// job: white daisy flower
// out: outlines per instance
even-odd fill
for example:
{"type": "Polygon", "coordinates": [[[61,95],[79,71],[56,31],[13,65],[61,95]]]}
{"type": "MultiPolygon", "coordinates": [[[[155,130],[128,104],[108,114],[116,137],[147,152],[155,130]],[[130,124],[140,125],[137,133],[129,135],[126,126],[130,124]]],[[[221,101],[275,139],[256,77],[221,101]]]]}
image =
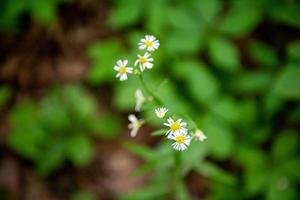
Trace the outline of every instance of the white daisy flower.
{"type": "Polygon", "coordinates": [[[133,72],[133,68],[127,67],[128,60],[118,60],[116,66],[114,66],[114,70],[118,72],[116,76],[118,79],[119,77],[121,81],[127,80],[127,73],[131,73],[133,72]]]}
{"type": "Polygon", "coordinates": [[[136,136],[138,131],[143,124],[144,124],[144,120],[142,119],[137,119],[137,118],[134,114],[130,114],[128,117],[128,118],[130,122],[130,124],[128,126],[129,129],[131,129],[130,134],[131,137],[135,137],[136,136]]]}
{"type": "Polygon", "coordinates": [[[139,47],[140,50],[147,49],[147,51],[153,51],[157,49],[158,49],[159,45],[160,45],[158,40],[154,36],[150,35],[146,35],[145,38],[141,39],[142,40],[138,43],[139,47]]]}
{"type": "Polygon", "coordinates": [[[145,69],[145,68],[150,69],[153,67],[153,63],[150,62],[153,62],[153,58],[152,58],[150,53],[146,52],[143,56],[139,55],[138,54],[138,59],[136,61],[134,65],[137,66],[139,63],[139,66],[142,73],[145,69]]]}
{"type": "Polygon", "coordinates": [[[139,88],[137,91],[136,89],[135,95],[136,99],[136,103],[135,110],[139,112],[143,103],[144,103],[146,99],[143,94],[141,90],[139,88]]]}
{"type": "Polygon", "coordinates": [[[164,123],[164,125],[169,127],[170,128],[167,132],[166,134],[168,134],[170,135],[169,136],[174,133],[178,131],[186,130],[186,124],[187,126],[186,122],[183,122],[182,119],[177,119],[179,120],[175,121],[170,117],[167,119],[168,123],[164,123]],[[172,133],[170,134],[168,133],[172,133]]]}
{"type": "Polygon", "coordinates": [[[155,113],[158,118],[163,118],[168,111],[169,110],[163,107],[155,109],[155,113]]]}
{"type": "Polygon", "coordinates": [[[177,131],[168,138],[176,141],[172,144],[172,146],[173,148],[179,151],[181,151],[185,150],[190,143],[191,139],[191,138],[188,134],[186,129],[183,130],[177,131]]]}
{"type": "Polygon", "coordinates": [[[194,134],[195,140],[198,140],[202,142],[207,139],[207,136],[205,135],[204,134],[201,130],[197,129],[195,133],[194,134]]]}

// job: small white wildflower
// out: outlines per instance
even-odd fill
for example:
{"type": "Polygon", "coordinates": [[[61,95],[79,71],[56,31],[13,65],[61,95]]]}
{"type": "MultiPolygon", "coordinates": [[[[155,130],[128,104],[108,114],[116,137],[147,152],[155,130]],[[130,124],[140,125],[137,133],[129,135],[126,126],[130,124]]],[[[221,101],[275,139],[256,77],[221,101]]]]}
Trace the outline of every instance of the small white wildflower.
{"type": "Polygon", "coordinates": [[[136,103],[135,110],[139,112],[143,103],[144,103],[146,99],[143,94],[141,90],[139,89],[137,89],[135,93],[136,101],[136,103]]]}
{"type": "Polygon", "coordinates": [[[169,110],[163,107],[155,109],[155,113],[158,118],[163,118],[168,111],[169,110]]]}
{"type": "Polygon", "coordinates": [[[138,131],[143,124],[144,124],[144,120],[142,119],[137,119],[137,118],[134,114],[130,114],[128,117],[128,118],[130,122],[130,124],[128,126],[129,129],[131,129],[130,134],[131,137],[135,137],[136,136],[138,131]]]}
{"type": "Polygon", "coordinates": [[[139,49],[144,50],[142,49],[147,49],[147,51],[153,51],[157,49],[158,49],[159,45],[160,45],[158,40],[154,36],[150,35],[146,35],[145,38],[141,39],[141,41],[137,44],[139,45],[139,49]]]}
{"type": "Polygon", "coordinates": [[[169,139],[174,140],[176,141],[172,144],[172,146],[173,148],[179,151],[182,151],[188,148],[186,147],[189,146],[191,139],[191,138],[188,134],[186,129],[181,130],[177,131],[170,135],[169,139]]]}
{"type": "Polygon", "coordinates": [[[127,79],[127,73],[131,73],[133,72],[133,68],[127,67],[128,60],[118,60],[116,66],[114,66],[114,70],[118,72],[116,76],[118,79],[120,76],[120,81],[128,80],[127,79]]]}
{"type": "Polygon", "coordinates": [[[207,139],[207,136],[205,135],[204,134],[201,130],[197,129],[195,133],[194,134],[195,140],[198,140],[202,142],[206,139],[207,139]]]}
{"type": "Polygon", "coordinates": [[[186,130],[186,124],[187,126],[186,122],[183,122],[182,119],[177,119],[179,120],[175,121],[170,117],[167,119],[168,123],[164,123],[164,125],[169,127],[170,128],[167,132],[166,134],[169,134],[169,136],[174,133],[178,131],[186,130]]]}
{"type": "Polygon", "coordinates": [[[134,65],[137,66],[139,63],[139,66],[142,73],[145,69],[145,68],[150,69],[153,67],[153,63],[150,62],[153,62],[153,58],[151,57],[151,53],[150,55],[147,51],[143,56],[139,55],[138,56],[137,54],[138,58],[135,63],[134,65]]]}

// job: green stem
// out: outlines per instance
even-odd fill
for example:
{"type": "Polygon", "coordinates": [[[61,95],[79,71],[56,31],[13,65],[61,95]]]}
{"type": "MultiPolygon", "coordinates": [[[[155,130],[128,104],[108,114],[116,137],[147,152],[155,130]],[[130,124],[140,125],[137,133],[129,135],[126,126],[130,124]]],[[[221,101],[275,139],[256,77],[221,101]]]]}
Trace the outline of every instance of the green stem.
{"type": "Polygon", "coordinates": [[[177,192],[176,192],[178,184],[181,182],[181,176],[182,160],[181,155],[179,151],[174,151],[174,174],[173,189],[174,199],[178,199],[176,197],[177,192]]]}
{"type": "Polygon", "coordinates": [[[157,97],[155,96],[153,92],[151,92],[151,91],[146,84],[143,78],[142,74],[140,74],[139,77],[140,81],[142,85],[142,86],[146,92],[147,93],[152,97],[156,104],[157,102],[158,106],[162,106],[164,105],[162,101],[157,97]]]}

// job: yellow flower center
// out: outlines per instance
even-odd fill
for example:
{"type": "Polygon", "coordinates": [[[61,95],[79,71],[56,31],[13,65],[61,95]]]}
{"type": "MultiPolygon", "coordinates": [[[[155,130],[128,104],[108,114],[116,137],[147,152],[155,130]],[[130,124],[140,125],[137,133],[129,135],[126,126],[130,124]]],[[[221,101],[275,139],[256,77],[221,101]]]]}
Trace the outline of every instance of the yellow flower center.
{"type": "Polygon", "coordinates": [[[183,144],[185,140],[185,136],[181,135],[178,136],[177,135],[175,139],[177,143],[182,144],[183,144]]]}
{"type": "Polygon", "coordinates": [[[126,72],[126,68],[123,64],[121,67],[120,65],[119,72],[121,74],[125,74],[126,72]]]}
{"type": "Polygon", "coordinates": [[[140,63],[143,64],[147,62],[147,59],[144,57],[140,57],[139,60],[140,63]]]}
{"type": "Polygon", "coordinates": [[[171,124],[170,128],[172,132],[174,132],[180,129],[181,129],[181,125],[177,122],[173,122],[175,123],[171,124]]]}
{"type": "Polygon", "coordinates": [[[146,40],[144,44],[148,47],[152,47],[153,43],[151,40],[146,40]]]}

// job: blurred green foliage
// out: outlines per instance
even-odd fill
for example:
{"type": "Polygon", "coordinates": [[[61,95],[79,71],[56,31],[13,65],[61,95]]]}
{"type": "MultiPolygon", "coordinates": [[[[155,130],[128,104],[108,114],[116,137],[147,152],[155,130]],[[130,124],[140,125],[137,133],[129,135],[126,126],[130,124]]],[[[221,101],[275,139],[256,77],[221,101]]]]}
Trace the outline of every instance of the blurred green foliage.
{"type": "MultiPolygon", "coordinates": [[[[115,38],[92,45],[88,52],[93,62],[88,81],[94,84],[111,83],[114,75],[112,67],[117,59],[130,58],[132,66],[137,52],[131,50],[136,48],[138,40],[145,34],[154,34],[161,42],[160,50],[154,55],[155,65],[154,69],[145,73],[146,80],[159,95],[168,108],[179,113],[187,113],[193,117],[208,136],[207,142],[202,144],[193,144],[182,154],[183,164],[181,174],[182,180],[189,171],[195,171],[207,177],[213,181],[212,191],[208,194],[208,199],[250,199],[254,198],[279,199],[298,199],[299,195],[296,188],[299,184],[299,135],[299,114],[300,70],[299,40],[284,40],[291,29],[300,32],[300,5],[298,1],[242,0],[237,1],[205,0],[189,0],[185,1],[155,0],[146,3],[139,0],[116,0],[108,22],[111,27],[124,33],[122,42],[115,38]],[[257,36],[256,31],[261,32],[265,25],[286,28],[286,32],[277,33],[272,42],[273,35],[267,36],[271,40],[265,40],[257,36]],[[215,163],[230,160],[233,164],[234,168],[222,169],[215,163]],[[155,90],[166,77],[167,83],[155,90]],[[204,159],[208,156],[214,162],[209,162],[204,159]]],[[[120,199],[166,199],[171,197],[177,199],[188,199],[190,196],[183,181],[175,181],[170,170],[175,169],[169,142],[164,141],[153,149],[131,143],[124,145],[130,150],[145,160],[145,164],[136,174],[143,174],[150,171],[155,172],[152,181],[149,185],[131,193],[120,199]]],[[[134,107],[134,92],[137,88],[138,82],[135,77],[130,76],[128,81],[114,85],[114,106],[123,111],[131,111],[134,107]]],[[[160,124],[149,116],[147,111],[144,117],[154,124],[160,124]]],[[[153,135],[161,135],[159,131],[153,135]]]]}
{"type": "MultiPolygon", "coordinates": [[[[182,113],[188,113],[209,137],[205,143],[194,143],[180,155],[183,162],[180,172],[174,172],[176,163],[169,141],[163,140],[153,148],[133,143],[123,143],[126,148],[143,159],[145,163],[135,174],[142,175],[149,172],[153,173],[149,184],[119,198],[128,200],[153,199],[192,199],[183,179],[191,172],[196,172],[210,180],[210,190],[205,198],[214,200],[229,199],[250,199],[291,200],[300,198],[298,190],[300,176],[299,137],[300,105],[300,40],[294,36],[300,31],[300,2],[295,0],[156,0],[149,1],[135,0],[114,0],[107,23],[113,30],[123,34],[120,38],[115,36],[92,44],[87,50],[87,54],[91,61],[91,67],[86,78],[89,85],[93,86],[109,84],[113,89],[112,105],[120,112],[132,112],[135,104],[134,93],[139,83],[136,77],[132,76],[126,82],[118,83],[113,67],[117,59],[129,58],[131,67],[136,56],[137,43],[144,34],[154,34],[161,42],[160,50],[154,54],[155,64],[153,70],[145,72],[145,81],[149,83],[152,90],[156,92],[171,111],[182,113]]],[[[30,101],[18,104],[11,114],[12,130],[8,137],[9,147],[24,157],[32,161],[41,173],[48,174],[69,162],[79,167],[88,163],[93,155],[93,137],[98,136],[107,139],[116,137],[121,130],[121,117],[109,114],[100,117],[94,100],[84,88],[79,86],[68,86],[49,90],[46,96],[38,102],[30,101]]],[[[4,10],[0,15],[0,30],[10,30],[19,27],[19,19],[22,14],[27,13],[36,20],[47,24],[55,18],[55,11],[58,5],[66,0],[23,1],[19,0],[5,0],[0,3],[4,10]]],[[[10,96],[9,88],[0,87],[0,108],[10,96]]],[[[153,112],[146,112],[144,117],[154,126],[162,123],[152,118],[153,112]]],[[[90,194],[83,192],[74,193],[74,199],[91,199],[90,194]]],[[[159,131],[152,134],[159,136],[159,131]]]]}
{"type": "Polygon", "coordinates": [[[33,18],[33,20],[43,24],[48,25],[56,18],[57,14],[58,5],[71,2],[73,0],[0,0],[0,7],[2,11],[0,14],[0,30],[9,32],[10,31],[19,31],[22,26],[22,17],[28,15],[33,18]]]}
{"type": "Polygon", "coordinates": [[[100,116],[97,113],[97,106],[95,101],[82,87],[76,86],[67,86],[64,87],[52,89],[40,102],[36,103],[28,101],[17,105],[11,115],[12,130],[8,139],[9,146],[18,153],[28,159],[33,161],[40,173],[46,175],[61,167],[68,161],[79,167],[85,165],[90,161],[93,154],[93,145],[92,136],[100,136],[107,139],[115,137],[120,130],[120,123],[118,117],[107,115],[100,116]]]}

